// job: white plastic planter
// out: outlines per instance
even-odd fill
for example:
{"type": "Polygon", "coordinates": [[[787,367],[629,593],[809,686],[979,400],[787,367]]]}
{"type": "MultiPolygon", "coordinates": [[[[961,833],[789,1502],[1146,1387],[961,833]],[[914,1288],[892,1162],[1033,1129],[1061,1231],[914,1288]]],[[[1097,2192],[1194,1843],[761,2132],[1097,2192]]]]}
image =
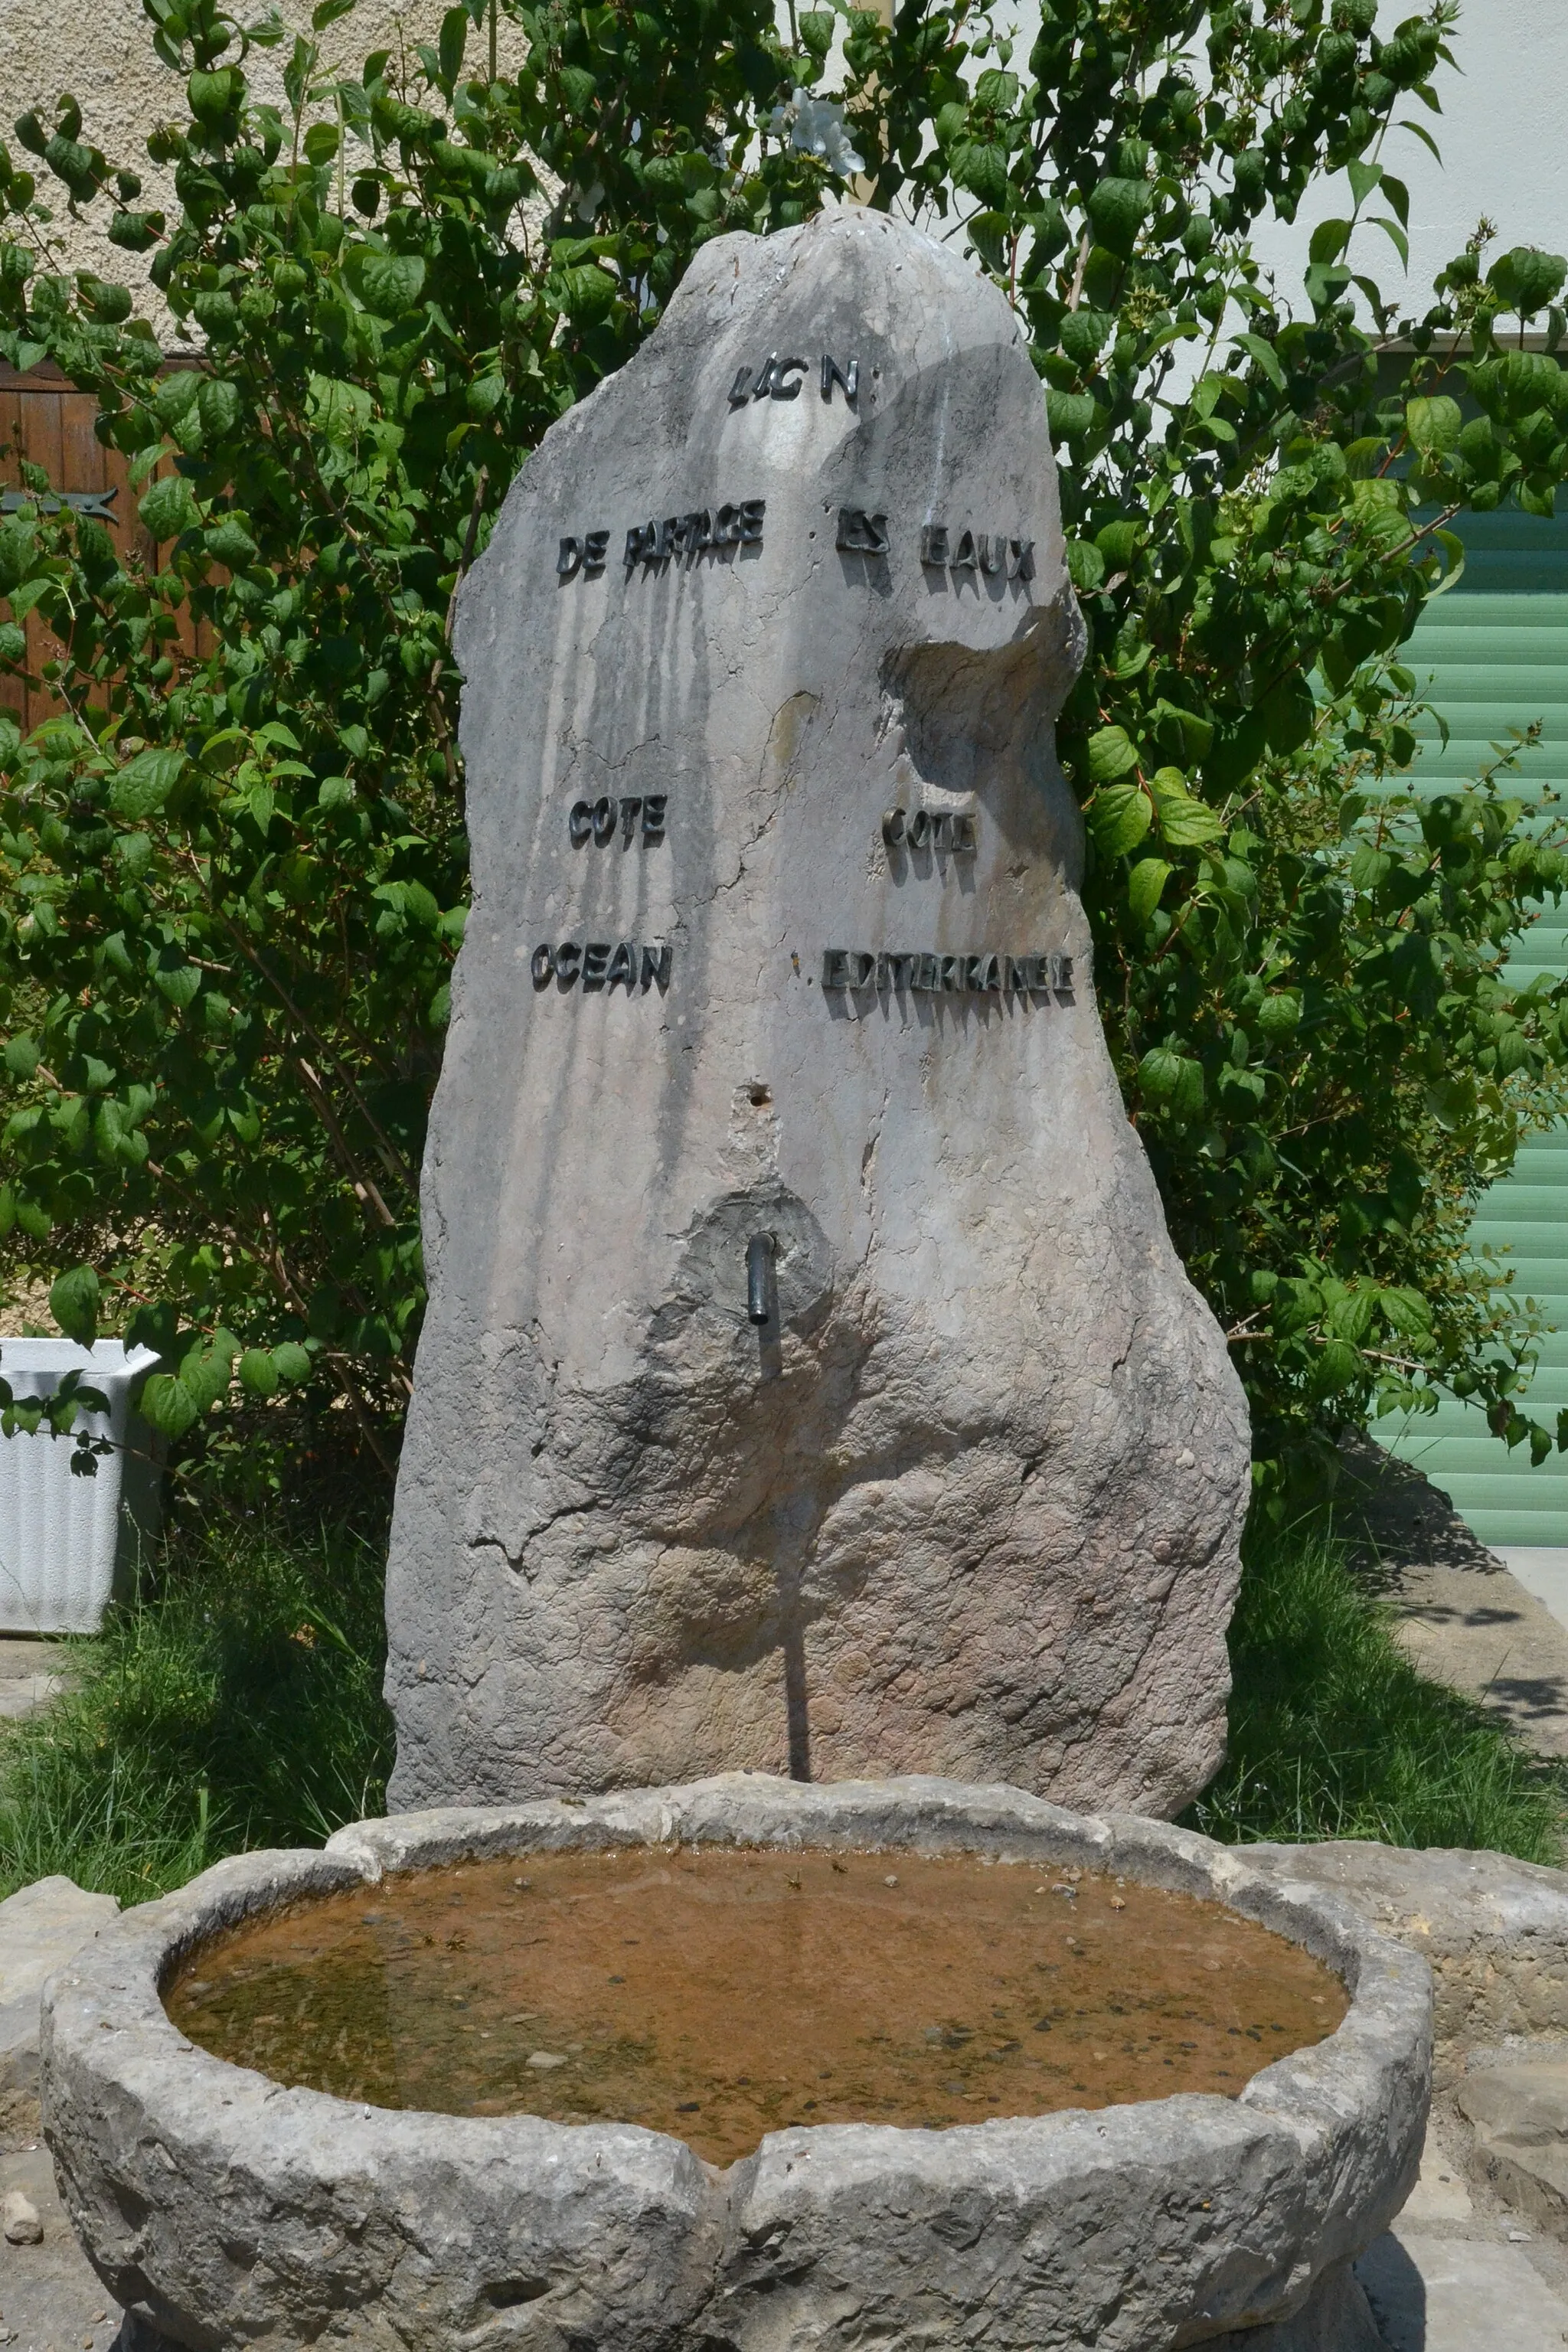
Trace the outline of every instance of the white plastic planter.
{"type": "Polygon", "coordinates": [[[154,1533],[160,1514],[160,1475],[153,1433],[129,1408],[132,1385],[157,1360],[153,1351],[103,1339],[88,1349],[63,1339],[0,1339],[0,1370],[16,1399],[49,1397],[71,1368],[109,1400],[110,1412],[79,1417],[77,1425],[114,1442],[115,1451],[99,1457],[96,1476],[72,1475],[74,1435],[56,1438],[47,1429],[0,1437],[0,1633],[96,1633],[110,1599],[130,1576],[140,1541],[154,1533]]]}

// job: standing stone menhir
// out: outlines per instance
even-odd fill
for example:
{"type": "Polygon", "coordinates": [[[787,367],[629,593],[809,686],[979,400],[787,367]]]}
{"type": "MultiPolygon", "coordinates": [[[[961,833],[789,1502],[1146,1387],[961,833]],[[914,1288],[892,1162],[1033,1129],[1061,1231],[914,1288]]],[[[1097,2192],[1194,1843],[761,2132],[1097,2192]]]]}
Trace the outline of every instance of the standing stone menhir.
{"type": "Polygon", "coordinates": [[[521,475],[459,606],[474,897],[424,1175],[430,1301],[401,1473],[387,1595],[398,1806],[597,1790],[750,1766],[826,1779],[923,1771],[1014,1782],[1070,1804],[1169,1811],[1194,1793],[1219,1759],[1248,1450],[1245,1406],[1219,1331],[1183,1275],[1114,1081],[1090,991],[1079,814],[1053,761],[1052,720],[1082,658],[1039,384],[1005,301],[952,252],[882,216],[854,211],[766,239],[729,236],[706,246],[648,345],[553,429],[521,475]]]}

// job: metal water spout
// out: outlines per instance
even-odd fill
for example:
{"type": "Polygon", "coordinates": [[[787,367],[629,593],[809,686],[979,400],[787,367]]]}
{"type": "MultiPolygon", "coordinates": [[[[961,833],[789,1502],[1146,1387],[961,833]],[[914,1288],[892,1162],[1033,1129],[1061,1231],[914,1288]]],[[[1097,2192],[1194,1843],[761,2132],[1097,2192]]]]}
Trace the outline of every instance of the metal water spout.
{"type": "Polygon", "coordinates": [[[775,1239],[771,1233],[758,1233],[752,1237],[747,1247],[748,1314],[751,1322],[759,1327],[776,1322],[775,1239]]]}

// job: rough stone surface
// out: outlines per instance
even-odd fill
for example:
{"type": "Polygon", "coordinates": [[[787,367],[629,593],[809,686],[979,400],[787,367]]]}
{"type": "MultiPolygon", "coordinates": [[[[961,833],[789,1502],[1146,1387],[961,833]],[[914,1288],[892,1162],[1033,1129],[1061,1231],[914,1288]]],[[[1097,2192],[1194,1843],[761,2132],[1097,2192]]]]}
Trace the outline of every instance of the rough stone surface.
{"type": "Polygon", "coordinates": [[[1458,2073],[1466,2051],[1510,2034],[1541,2035],[1568,2029],[1568,1874],[1486,1851],[1397,1849],[1372,1842],[1331,1842],[1309,1846],[1258,1844],[1245,1848],[1248,1864],[1268,1874],[1320,1885],[1342,1896],[1380,1930],[1421,1954],[1433,1967],[1439,2083],[1446,2085],[1458,2073]]]}
{"type": "Polygon", "coordinates": [[[0,2133],[36,2125],[38,2079],[39,2002],[45,1980],[118,1914],[120,1905],[112,1895],[87,1893],[68,1877],[58,1874],[34,1883],[0,1903],[0,2133]]]}
{"type": "Polygon", "coordinates": [[[520,476],[459,607],[473,897],[424,1174],[430,1297],[402,1464],[388,1585],[388,1693],[399,1727],[395,1804],[470,1801],[654,1783],[679,1773],[747,1766],[822,1779],[930,1769],[1159,1814],[1196,1792],[1222,1754],[1229,1617],[1249,1461],[1245,1406],[1218,1328],[1184,1278],[1112,1076],[1090,989],[1079,814],[1053,761],[1051,720],[1081,660],[1082,625],[1068,582],[1042,393],[1005,301],[957,256],[885,216],[858,212],[706,247],[647,346],[554,427],[520,476]],[[825,989],[824,953],[1071,955],[1071,987],[930,993],[900,977],[825,989]],[[762,542],[625,564],[627,527],[757,498],[766,502],[762,542]],[[538,947],[668,941],[668,987],[534,983],[538,947]],[[571,843],[572,807],[667,796],[665,840],[571,843]],[[880,817],[889,807],[973,817],[973,856],[886,848],[880,817]],[[994,541],[994,572],[921,563],[921,531],[931,520],[994,541]],[[733,380],[774,352],[808,362],[795,399],[729,402],[733,380]],[[748,1322],[747,1244],[776,1237],[778,1300],[767,1324],[748,1322]],[[604,576],[556,579],[559,541],[610,534],[604,576]],[[884,518],[887,556],[837,549],[842,509],[884,518]],[[818,388],[823,353],[859,367],[858,411],[818,388]],[[1034,577],[1013,577],[1003,541],[1033,541],[1034,577]]]}
{"type": "Polygon", "coordinates": [[[1500,2066],[1466,2074],[1456,2089],[1456,2105],[1475,2130],[1474,2166],[1510,2203],[1560,2237],[1568,2235],[1568,2063],[1536,2061],[1525,2064],[1500,2066]]]}
{"type": "Polygon", "coordinates": [[[1415,2180],[1427,2103],[1430,1997],[1426,1966],[1321,1891],[1261,1876],[1235,1852],[1154,1822],[1073,1816],[1021,1791],[922,1779],[812,1788],[740,1773],[683,1788],[368,1822],[338,1833],[324,1853],[254,1854],[221,1864],[183,1892],[128,1915],[50,1983],[45,2030],[46,2124],[70,2219],[139,2346],[163,2336],[203,2352],[259,2340],[417,2352],[493,2341],[557,2352],[574,2347],[848,2351],[869,2343],[1146,2352],[1242,2335],[1247,2352],[1357,2352],[1373,2341],[1347,2265],[1384,2230],[1415,2180]],[[673,1840],[987,1852],[1040,1867],[1075,1861],[1214,1897],[1300,1940],[1341,1972],[1353,1994],[1350,2014],[1328,2041],[1263,2068],[1236,2099],[1200,2095],[933,2132],[860,2126],[788,2129],[725,2172],[703,2166],[681,2142],[636,2126],[388,2113],[269,2084],[185,2042],[163,2011],[156,1987],[174,1955],[258,1906],[461,1856],[673,1840]]]}
{"type": "Polygon", "coordinates": [[[0,2230],[7,2242],[14,2245],[29,2245],[41,2243],[44,2232],[37,2209],[23,2191],[16,2189],[7,2192],[0,2201],[0,2230]]]}

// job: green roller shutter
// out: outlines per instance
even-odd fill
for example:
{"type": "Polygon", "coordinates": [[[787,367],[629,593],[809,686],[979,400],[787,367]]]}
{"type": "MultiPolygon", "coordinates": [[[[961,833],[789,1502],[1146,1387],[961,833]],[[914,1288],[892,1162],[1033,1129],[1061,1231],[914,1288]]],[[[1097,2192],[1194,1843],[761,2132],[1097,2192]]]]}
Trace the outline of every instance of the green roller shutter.
{"type": "MultiPolygon", "coordinates": [[[[1568,799],[1568,518],[1548,521],[1503,512],[1466,519],[1467,571],[1453,591],[1436,601],[1419,626],[1407,655],[1418,678],[1432,677],[1431,698],[1452,730],[1447,748],[1434,740],[1423,750],[1416,773],[1417,788],[1472,778],[1512,727],[1543,721],[1543,747],[1526,757],[1521,777],[1525,792],[1553,786],[1568,799]]],[[[1494,1547],[1568,1546],[1568,1454],[1532,1469],[1525,1447],[1510,1451],[1489,1433],[1478,1410],[1450,1402],[1432,1415],[1375,1424],[1375,1433],[1445,1490],[1482,1540],[1494,1547]]],[[[1551,1427],[1568,1401],[1568,1126],[1529,1141],[1508,1178],[1492,1187],[1479,1204],[1473,1229],[1477,1240],[1509,1251],[1517,1290],[1535,1298],[1551,1324],[1526,1407],[1551,1427]]],[[[1568,905],[1547,910],[1517,947],[1508,972],[1523,982],[1543,970],[1560,977],[1568,970],[1568,905]]]]}

